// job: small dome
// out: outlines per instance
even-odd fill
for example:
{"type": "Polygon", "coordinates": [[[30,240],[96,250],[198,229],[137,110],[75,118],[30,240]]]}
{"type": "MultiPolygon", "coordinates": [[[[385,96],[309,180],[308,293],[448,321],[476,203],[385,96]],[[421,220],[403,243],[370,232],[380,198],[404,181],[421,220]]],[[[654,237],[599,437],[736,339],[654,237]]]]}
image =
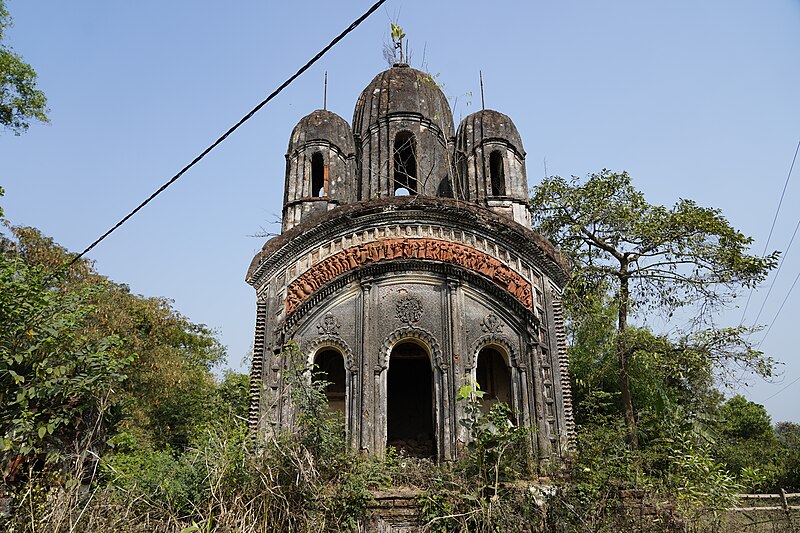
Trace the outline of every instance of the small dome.
{"type": "Polygon", "coordinates": [[[355,153],[353,136],[349,124],[340,116],[330,111],[318,109],[301,119],[291,133],[288,149],[289,155],[308,142],[321,140],[331,142],[347,155],[355,153]]]}
{"type": "Polygon", "coordinates": [[[398,64],[378,74],[359,96],[355,108],[353,118],[353,133],[359,136],[380,119],[392,113],[418,113],[441,128],[443,134],[448,138],[452,136],[454,129],[452,114],[447,98],[430,75],[403,64],[398,64]]]}
{"type": "Polygon", "coordinates": [[[495,140],[502,140],[508,143],[521,154],[525,154],[520,135],[512,120],[505,114],[492,110],[483,110],[466,116],[459,126],[457,134],[457,146],[460,151],[468,152],[481,145],[484,141],[495,140]]]}

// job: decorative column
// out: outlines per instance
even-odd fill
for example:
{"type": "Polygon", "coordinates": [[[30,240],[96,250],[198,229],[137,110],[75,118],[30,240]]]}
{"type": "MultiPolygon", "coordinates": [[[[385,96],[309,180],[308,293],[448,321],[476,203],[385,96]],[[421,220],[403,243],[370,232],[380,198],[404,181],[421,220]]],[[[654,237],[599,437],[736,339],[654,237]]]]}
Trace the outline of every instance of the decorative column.
{"type": "Polygon", "coordinates": [[[358,426],[359,432],[359,450],[368,454],[375,452],[374,435],[374,380],[370,379],[372,375],[372,365],[374,357],[371,339],[372,337],[370,323],[372,278],[367,278],[361,281],[360,309],[360,316],[356,323],[360,330],[356,337],[360,342],[358,349],[360,368],[360,388],[361,392],[359,409],[353,412],[353,417],[359,420],[353,424],[358,426]]]}
{"type": "Polygon", "coordinates": [[[445,407],[447,415],[448,433],[447,438],[448,448],[443,458],[447,460],[454,460],[458,454],[459,447],[466,444],[466,429],[458,421],[464,417],[463,407],[456,399],[456,390],[460,385],[459,380],[463,373],[463,334],[464,330],[462,320],[463,314],[459,298],[460,294],[460,282],[456,279],[449,278],[447,281],[446,300],[445,310],[447,315],[443,321],[446,330],[444,337],[444,356],[450,363],[447,375],[448,379],[444,384],[447,401],[445,407]]]}
{"type": "Polygon", "coordinates": [[[531,421],[536,427],[536,450],[537,458],[541,461],[549,455],[549,441],[547,437],[548,430],[543,403],[546,396],[542,380],[539,351],[540,347],[538,339],[538,328],[536,322],[532,320],[528,323],[526,357],[531,363],[532,390],[530,390],[530,382],[526,381],[525,390],[530,392],[527,402],[531,411],[531,421]]]}

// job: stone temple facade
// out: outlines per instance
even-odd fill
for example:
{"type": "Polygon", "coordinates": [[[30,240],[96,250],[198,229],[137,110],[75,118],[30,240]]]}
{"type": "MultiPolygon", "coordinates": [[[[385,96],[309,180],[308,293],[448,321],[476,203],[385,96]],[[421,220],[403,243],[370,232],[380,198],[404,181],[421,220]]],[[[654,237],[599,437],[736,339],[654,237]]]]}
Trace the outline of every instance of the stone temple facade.
{"type": "Polygon", "coordinates": [[[257,291],[257,313],[252,375],[251,424],[263,434],[290,428],[297,413],[290,403],[282,375],[287,361],[280,354],[286,342],[295,341],[310,361],[327,373],[329,407],[343,413],[350,447],[361,452],[381,455],[390,444],[411,454],[453,460],[470,438],[459,420],[465,417],[463,402],[456,399],[457,388],[476,379],[485,394],[484,408],[501,401],[512,406],[516,422],[536,428],[529,444],[538,461],[559,461],[568,455],[574,433],[560,295],[568,276],[563,259],[547,240],[530,230],[524,148],[512,119],[496,111],[484,110],[467,116],[455,131],[451,109],[442,91],[428,75],[401,63],[377,75],[358,98],[351,125],[334,113],[320,109],[302,118],[291,133],[286,160],[282,234],[267,241],[250,265],[246,279],[257,291]]]}

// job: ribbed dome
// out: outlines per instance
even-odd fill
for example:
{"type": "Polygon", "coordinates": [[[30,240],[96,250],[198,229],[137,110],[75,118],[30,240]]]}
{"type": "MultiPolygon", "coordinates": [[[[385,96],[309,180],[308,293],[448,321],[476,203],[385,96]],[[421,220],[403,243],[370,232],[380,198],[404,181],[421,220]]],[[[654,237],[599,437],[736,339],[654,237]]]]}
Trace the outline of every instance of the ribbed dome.
{"type": "Polygon", "coordinates": [[[452,114],[449,104],[444,94],[430,75],[406,65],[397,65],[377,75],[361,94],[356,104],[353,119],[353,134],[360,135],[367,130],[371,125],[387,115],[394,113],[418,113],[440,127],[445,137],[451,137],[454,129],[452,114]]]}
{"type": "Polygon", "coordinates": [[[349,124],[340,116],[330,111],[318,109],[301,119],[291,133],[288,149],[289,154],[306,143],[317,140],[325,140],[335,145],[347,155],[355,153],[353,136],[349,124]]]}
{"type": "Polygon", "coordinates": [[[524,150],[519,132],[511,119],[505,114],[492,110],[483,110],[469,115],[462,120],[456,135],[458,149],[465,152],[469,152],[486,140],[494,140],[499,139],[507,141],[520,153],[524,155],[524,150]]]}

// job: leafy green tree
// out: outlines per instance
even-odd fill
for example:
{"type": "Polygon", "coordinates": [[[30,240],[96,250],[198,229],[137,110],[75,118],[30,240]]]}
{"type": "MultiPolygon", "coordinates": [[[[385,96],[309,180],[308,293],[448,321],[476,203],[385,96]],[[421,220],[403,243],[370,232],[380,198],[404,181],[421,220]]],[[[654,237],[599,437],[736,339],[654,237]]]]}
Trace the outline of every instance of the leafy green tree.
{"type": "Polygon", "coordinates": [[[15,252],[22,261],[50,273],[49,282],[54,288],[65,291],[88,290],[92,311],[81,325],[88,339],[101,339],[111,335],[119,339],[123,348],[135,356],[121,388],[126,399],[126,418],[117,429],[131,432],[143,443],[148,442],[157,447],[168,445],[180,449],[188,444],[194,431],[215,415],[211,407],[217,388],[212,369],[224,359],[225,350],[207,326],[193,323],[173,309],[169,300],[164,298],[149,298],[133,294],[126,285],[112,282],[95,271],[90,261],[80,260],[64,272],[63,266],[74,256],[32,227],[11,227],[15,252]]]}
{"type": "MultiPolygon", "coordinates": [[[[535,229],[551,240],[571,262],[573,267],[573,284],[578,291],[606,293],[616,312],[615,344],[617,381],[630,444],[635,449],[638,445],[637,425],[631,389],[631,335],[629,331],[629,318],[638,311],[660,311],[668,316],[681,307],[692,306],[696,310],[698,331],[706,323],[709,313],[729,304],[741,288],[753,286],[763,280],[776,263],[777,252],[763,258],[747,254],[747,248],[752,240],[733,228],[717,209],[704,208],[682,198],[671,208],[649,204],[633,186],[629,174],[603,171],[589,175],[584,183],[574,177],[569,181],[557,176],[546,179],[534,188],[531,203],[535,229]]],[[[701,348],[697,356],[710,358],[716,364],[734,361],[766,376],[772,371],[770,361],[746,342],[743,328],[712,330],[685,336],[701,348]]]]}
{"type": "Polygon", "coordinates": [[[54,290],[47,284],[47,274],[43,268],[29,265],[12,254],[0,254],[0,406],[0,463],[4,480],[14,478],[21,467],[42,461],[51,463],[63,459],[66,454],[74,453],[82,461],[86,459],[85,452],[104,440],[105,419],[119,405],[120,395],[114,390],[126,377],[125,372],[133,357],[121,349],[118,337],[110,335],[92,337],[85,333],[85,327],[93,310],[91,303],[95,289],[87,287],[77,291],[54,290]]]}
{"type": "Polygon", "coordinates": [[[46,98],[43,92],[37,88],[37,75],[33,68],[8,46],[3,43],[7,31],[12,25],[12,20],[3,0],[0,0],[0,125],[18,135],[26,131],[29,127],[31,119],[48,123],[47,113],[46,98]]]}
{"type": "Polygon", "coordinates": [[[777,482],[778,486],[792,492],[796,492],[800,491],[800,424],[791,422],[779,422],[775,427],[776,438],[780,447],[779,453],[781,454],[781,465],[779,475],[777,482]]]}
{"type": "Polygon", "coordinates": [[[731,471],[738,474],[748,469],[756,469],[762,478],[760,483],[753,488],[760,491],[770,491],[779,489],[777,485],[779,475],[781,454],[775,430],[772,425],[771,420],[764,406],[748,400],[739,394],[724,402],[719,411],[720,424],[719,435],[714,448],[716,458],[731,471]]]}

